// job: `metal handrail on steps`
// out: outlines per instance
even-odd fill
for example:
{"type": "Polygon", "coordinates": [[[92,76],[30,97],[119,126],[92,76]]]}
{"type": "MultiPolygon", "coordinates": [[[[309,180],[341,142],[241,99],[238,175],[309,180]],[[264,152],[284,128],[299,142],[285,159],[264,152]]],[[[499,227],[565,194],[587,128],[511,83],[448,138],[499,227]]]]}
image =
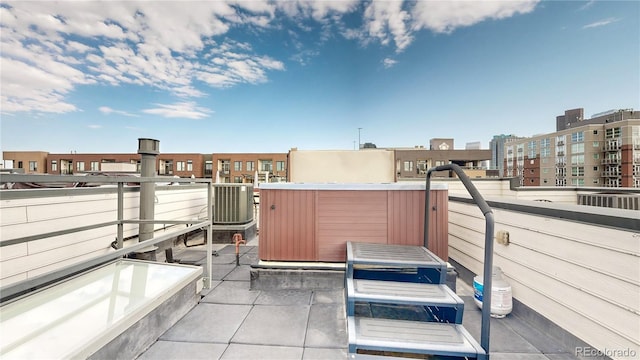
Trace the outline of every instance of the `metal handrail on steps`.
{"type": "Polygon", "coordinates": [[[461,167],[455,164],[446,164],[448,165],[437,166],[428,170],[426,176],[426,184],[424,230],[424,247],[428,248],[429,233],[428,229],[430,209],[430,186],[431,174],[436,171],[454,171],[484,215],[485,219],[485,243],[483,285],[483,304],[490,304],[482,307],[481,335],[481,339],[480,343],[486,354],[479,356],[479,359],[489,359],[489,350],[491,298],[493,258],[493,246],[494,218],[492,210],[469,178],[464,172],[461,167]]]}

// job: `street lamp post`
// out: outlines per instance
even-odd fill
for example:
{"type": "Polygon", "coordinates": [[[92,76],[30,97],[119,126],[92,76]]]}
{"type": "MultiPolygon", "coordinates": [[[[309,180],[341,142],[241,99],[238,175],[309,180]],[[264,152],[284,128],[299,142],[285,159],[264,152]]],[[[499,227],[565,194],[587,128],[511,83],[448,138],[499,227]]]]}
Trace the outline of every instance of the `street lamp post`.
{"type": "Polygon", "coordinates": [[[362,128],[360,126],[358,129],[358,150],[362,149],[361,148],[361,132],[362,128]]]}

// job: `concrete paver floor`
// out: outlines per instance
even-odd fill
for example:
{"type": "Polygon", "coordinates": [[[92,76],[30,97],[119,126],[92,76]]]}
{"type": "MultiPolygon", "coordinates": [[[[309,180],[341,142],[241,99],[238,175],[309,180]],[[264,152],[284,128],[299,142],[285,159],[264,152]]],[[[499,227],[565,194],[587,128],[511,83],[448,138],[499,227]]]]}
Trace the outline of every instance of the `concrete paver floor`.
{"type": "MultiPolygon", "coordinates": [[[[235,250],[234,245],[216,246],[216,254],[213,258],[213,289],[204,290],[201,302],[162,336],[158,341],[138,358],[142,360],[163,359],[303,359],[347,359],[347,334],[343,290],[250,290],[249,264],[257,262],[257,239],[241,247],[240,266],[236,266],[235,250]]],[[[532,328],[522,320],[514,316],[508,316],[503,319],[492,319],[491,334],[491,360],[517,359],[530,360],[568,360],[577,358],[546,335],[532,328]]],[[[474,304],[471,291],[467,285],[458,280],[458,293],[465,301],[464,325],[475,338],[479,340],[481,311],[474,304]]],[[[206,246],[198,246],[177,250],[173,258],[182,259],[205,267],[206,246]]]]}

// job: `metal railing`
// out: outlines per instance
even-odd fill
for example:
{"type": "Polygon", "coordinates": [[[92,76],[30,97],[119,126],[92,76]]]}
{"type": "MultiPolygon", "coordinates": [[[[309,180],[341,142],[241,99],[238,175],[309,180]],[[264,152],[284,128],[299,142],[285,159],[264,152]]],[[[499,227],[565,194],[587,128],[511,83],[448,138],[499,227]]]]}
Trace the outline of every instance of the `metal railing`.
{"type": "Polygon", "coordinates": [[[481,329],[481,346],[485,350],[486,354],[478,358],[489,359],[490,347],[489,339],[490,335],[491,293],[492,285],[493,251],[494,218],[492,210],[469,178],[459,166],[455,164],[449,164],[432,168],[428,170],[426,178],[425,210],[424,229],[424,247],[428,249],[429,234],[428,227],[431,209],[430,204],[430,182],[432,172],[439,171],[454,171],[462,182],[469,193],[482,212],[485,218],[485,233],[483,287],[483,299],[481,329]]]}
{"type": "MultiPolygon", "coordinates": [[[[15,299],[31,291],[51,285],[63,279],[132,253],[149,247],[195,230],[206,228],[207,260],[204,287],[211,288],[212,268],[211,256],[212,252],[212,209],[213,185],[211,179],[202,179],[162,177],[104,176],[65,176],[1,174],[0,183],[86,183],[117,184],[117,220],[84,226],[1,241],[0,247],[18,244],[40,239],[56,236],[75,233],[87,230],[116,225],[117,249],[110,253],[71,265],[0,288],[0,303],[15,299]],[[207,219],[202,221],[176,220],[124,220],[124,184],[131,183],[159,183],[157,182],[207,184],[207,219]],[[184,224],[186,227],[140,242],[130,246],[124,247],[124,224],[184,224]]],[[[10,192],[20,190],[3,190],[10,192]]],[[[104,244],[107,249],[109,244],[104,244]]]]}

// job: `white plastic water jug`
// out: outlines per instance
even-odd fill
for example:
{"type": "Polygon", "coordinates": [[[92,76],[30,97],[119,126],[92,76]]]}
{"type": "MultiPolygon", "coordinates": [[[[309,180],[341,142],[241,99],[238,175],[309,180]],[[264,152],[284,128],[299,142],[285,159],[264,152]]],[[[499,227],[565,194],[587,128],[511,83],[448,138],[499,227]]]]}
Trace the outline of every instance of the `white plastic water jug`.
{"type": "MultiPolygon", "coordinates": [[[[491,308],[491,316],[497,318],[503,318],[512,311],[512,289],[508,282],[504,280],[502,270],[498,267],[493,267],[492,276],[491,308]]],[[[473,282],[474,294],[474,300],[477,306],[482,310],[483,296],[483,276],[482,274],[475,277],[473,282]]]]}

